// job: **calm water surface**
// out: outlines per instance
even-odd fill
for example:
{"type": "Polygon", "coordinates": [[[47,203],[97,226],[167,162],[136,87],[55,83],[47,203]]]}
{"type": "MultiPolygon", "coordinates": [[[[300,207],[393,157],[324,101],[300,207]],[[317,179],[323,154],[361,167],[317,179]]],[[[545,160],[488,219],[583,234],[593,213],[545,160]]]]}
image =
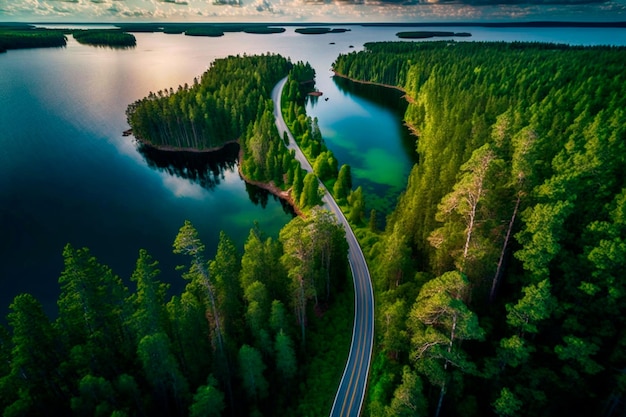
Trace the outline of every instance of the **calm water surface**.
{"type": "MultiPolygon", "coordinates": [[[[272,236],[293,216],[279,202],[240,181],[234,161],[205,165],[194,156],[190,164],[198,169],[178,168],[153,155],[149,163],[130,138],[120,135],[127,127],[124,113],[127,105],[151,92],[191,82],[205,71],[214,59],[232,54],[276,52],[295,60],[309,61],[317,71],[317,85],[327,99],[308,104],[307,112],[318,120],[328,146],[336,153],[340,163],[352,164],[355,183],[367,189],[369,205],[386,214],[392,209],[414,161],[413,142],[401,124],[402,102],[396,93],[364,91],[333,81],[329,68],[338,54],[362,49],[363,42],[394,39],[400,28],[366,28],[354,26],[347,33],[310,36],[295,34],[293,26],[280,36],[228,33],[222,38],[202,38],[160,34],[137,34],[137,47],[126,51],[80,45],[70,38],[67,48],[12,51],[0,55],[0,264],[0,316],[4,317],[15,294],[29,291],[41,301],[49,314],[56,315],[57,279],[63,267],[61,254],[64,244],[89,247],[94,255],[126,280],[132,272],[139,248],[145,248],[161,262],[162,280],[172,283],[176,293],[185,285],[173,267],[186,261],[171,254],[171,243],[186,218],[193,221],[208,249],[208,256],[214,255],[219,230],[225,230],[241,247],[255,220],[272,236]]],[[[543,41],[578,44],[626,44],[623,29],[507,29],[457,28],[474,34],[470,40],[543,41]]]]}

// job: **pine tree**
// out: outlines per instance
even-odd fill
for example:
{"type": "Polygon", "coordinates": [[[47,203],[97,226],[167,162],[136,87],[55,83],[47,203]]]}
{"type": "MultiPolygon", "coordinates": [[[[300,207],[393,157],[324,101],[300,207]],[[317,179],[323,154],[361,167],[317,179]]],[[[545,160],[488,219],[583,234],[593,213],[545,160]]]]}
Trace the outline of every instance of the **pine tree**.
{"type": "Polygon", "coordinates": [[[438,417],[449,382],[448,368],[452,367],[466,373],[476,373],[475,366],[469,359],[467,355],[460,347],[460,341],[475,339],[482,340],[485,332],[480,328],[477,317],[474,313],[469,310],[464,301],[468,295],[469,285],[466,277],[459,272],[453,271],[444,274],[430,281],[423,286],[409,314],[408,325],[412,332],[412,350],[410,355],[416,365],[416,369],[428,378],[429,382],[441,388],[435,416],[438,417]]]}

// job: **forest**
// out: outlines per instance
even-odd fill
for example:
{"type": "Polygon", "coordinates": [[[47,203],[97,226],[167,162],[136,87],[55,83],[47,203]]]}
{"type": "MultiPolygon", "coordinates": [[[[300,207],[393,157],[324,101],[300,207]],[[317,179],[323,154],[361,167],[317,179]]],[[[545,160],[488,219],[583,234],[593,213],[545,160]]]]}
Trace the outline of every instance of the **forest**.
{"type": "MultiPolygon", "coordinates": [[[[317,122],[306,115],[304,108],[305,99],[314,86],[315,72],[309,63],[298,62],[294,64],[279,55],[233,56],[215,61],[199,80],[195,79],[193,85],[152,93],[130,105],[127,110],[127,119],[135,137],[148,146],[169,150],[216,150],[231,142],[238,142],[241,148],[240,173],[245,180],[265,188],[282,198],[287,199],[297,212],[310,209],[321,203],[316,176],[303,170],[291,151],[286,147],[288,139],[280,136],[275,124],[274,105],[269,94],[280,78],[287,76],[287,88],[283,96],[284,114],[292,132],[311,162],[318,177],[333,188],[339,173],[337,160],[324,144],[317,122]]],[[[351,186],[347,179],[339,183],[345,194],[351,186]]]]}
{"type": "Polygon", "coordinates": [[[244,134],[249,124],[259,119],[266,107],[266,102],[274,85],[289,73],[292,65],[288,60],[278,55],[267,55],[243,57],[235,56],[215,60],[200,79],[195,78],[192,85],[185,84],[177,89],[161,90],[135,102],[128,107],[126,114],[135,138],[156,147],[170,147],[180,149],[204,150],[221,147],[227,142],[236,140],[244,134]]]}
{"type": "MultiPolygon", "coordinates": [[[[347,269],[347,246],[343,229],[336,224],[329,212],[314,209],[306,219],[297,216],[281,230],[278,239],[265,236],[258,227],[252,228],[241,255],[232,240],[222,232],[215,257],[208,260],[204,246],[193,225],[185,221],[174,241],[173,248],[185,265],[163,274],[178,274],[188,282],[183,293],[168,298],[168,285],[162,282],[158,264],[145,250],[140,250],[135,269],[130,278],[133,288],[129,289],[121,278],[105,265],[100,264],[87,248],[75,248],[68,244],[63,251],[65,267],[60,277],[59,316],[51,321],[45,314],[40,303],[29,294],[16,295],[7,318],[10,331],[0,326],[0,406],[5,417],[31,415],[134,416],[307,415],[317,393],[311,393],[310,374],[320,373],[323,368],[309,369],[318,360],[319,336],[309,340],[310,322],[321,322],[318,317],[308,318],[314,311],[319,316],[349,284],[347,269]]],[[[335,380],[324,380],[326,397],[331,398],[335,380]]],[[[347,352],[347,341],[339,346],[347,352]]]]}
{"type": "Polygon", "coordinates": [[[160,22],[158,23],[119,23],[116,26],[127,32],[147,32],[151,33],[158,32],[162,32],[166,34],[184,34],[188,36],[199,36],[218,37],[222,36],[226,33],[241,32],[256,34],[272,34],[285,32],[286,28],[260,23],[181,23],[160,22]]]}
{"type": "Polygon", "coordinates": [[[623,174],[626,163],[626,98],[625,47],[579,47],[538,43],[445,42],[399,42],[366,44],[365,50],[339,56],[333,66],[337,74],[356,80],[400,87],[409,103],[404,120],[414,130],[419,161],[413,168],[406,188],[377,243],[369,247],[368,258],[376,290],[377,341],[369,385],[368,414],[374,416],[555,416],[623,416],[626,411],[626,281],[626,182],[623,174]]]}

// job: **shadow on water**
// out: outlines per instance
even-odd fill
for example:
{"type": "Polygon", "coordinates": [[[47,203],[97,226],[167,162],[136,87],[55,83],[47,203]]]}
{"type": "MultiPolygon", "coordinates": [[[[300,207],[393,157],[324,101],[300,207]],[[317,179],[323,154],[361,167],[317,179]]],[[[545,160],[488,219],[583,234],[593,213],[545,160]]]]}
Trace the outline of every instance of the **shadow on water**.
{"type": "Polygon", "coordinates": [[[189,180],[208,190],[212,190],[224,180],[224,172],[227,170],[233,170],[237,165],[237,160],[239,149],[239,144],[230,144],[221,149],[211,152],[203,152],[165,151],[144,145],[139,145],[138,149],[150,167],[168,173],[168,174],[189,180]]]}
{"type": "Polygon", "coordinates": [[[361,97],[395,111],[402,115],[406,110],[408,103],[403,99],[404,93],[394,88],[377,85],[355,82],[345,78],[337,76],[332,76],[333,81],[340,91],[361,97]]]}
{"type": "Polygon", "coordinates": [[[295,218],[296,214],[292,206],[284,200],[277,197],[268,191],[249,183],[245,183],[246,190],[250,199],[255,205],[259,205],[264,208],[265,208],[267,204],[270,197],[274,199],[279,201],[285,213],[295,218]]]}
{"type": "MultiPolygon", "coordinates": [[[[138,145],[138,150],[150,167],[177,177],[188,180],[210,191],[214,190],[225,178],[224,172],[237,169],[238,162],[239,144],[231,143],[218,150],[210,152],[166,151],[142,144],[138,145]]],[[[288,203],[265,190],[252,184],[245,183],[245,188],[251,202],[265,208],[270,197],[280,202],[285,213],[295,217],[295,211],[288,203]]]]}

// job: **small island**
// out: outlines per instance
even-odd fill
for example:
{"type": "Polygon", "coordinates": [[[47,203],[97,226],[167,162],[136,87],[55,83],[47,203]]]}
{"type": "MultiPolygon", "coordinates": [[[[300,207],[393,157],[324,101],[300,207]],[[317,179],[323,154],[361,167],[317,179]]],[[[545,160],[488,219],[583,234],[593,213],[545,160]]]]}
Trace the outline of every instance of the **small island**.
{"type": "Polygon", "coordinates": [[[396,37],[403,39],[425,39],[437,37],[471,37],[471,33],[465,32],[438,31],[406,31],[396,33],[396,37]]]}
{"type": "Polygon", "coordinates": [[[317,27],[307,27],[303,28],[296,28],[294,32],[307,35],[323,34],[332,33],[343,33],[351,30],[350,29],[340,28],[317,27]]]}
{"type": "Polygon", "coordinates": [[[131,48],[136,46],[136,39],[134,35],[117,29],[90,29],[86,30],[75,30],[72,34],[78,43],[94,46],[105,46],[115,48],[131,48]]]}

